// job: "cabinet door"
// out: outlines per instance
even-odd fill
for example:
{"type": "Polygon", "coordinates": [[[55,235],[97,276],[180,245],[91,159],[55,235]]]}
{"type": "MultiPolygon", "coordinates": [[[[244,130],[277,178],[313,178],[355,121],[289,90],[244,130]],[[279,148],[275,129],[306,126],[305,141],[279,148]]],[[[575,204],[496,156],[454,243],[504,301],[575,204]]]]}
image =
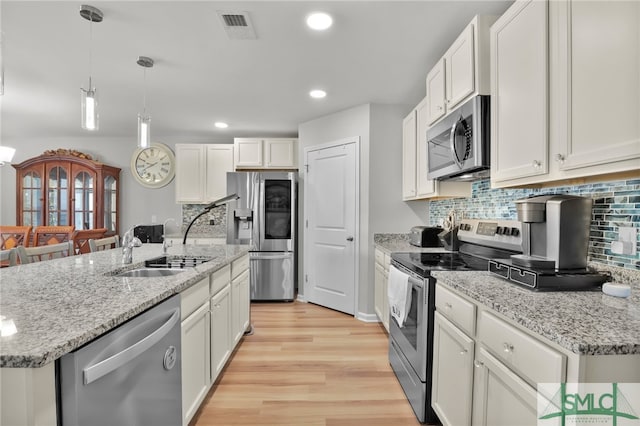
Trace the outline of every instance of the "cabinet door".
{"type": "Polygon", "coordinates": [[[410,114],[403,120],[403,190],[402,194],[404,199],[414,198],[416,194],[416,113],[413,109],[410,114]]]}
{"type": "Polygon", "coordinates": [[[234,147],[230,144],[213,144],[209,145],[205,145],[206,153],[206,191],[205,202],[209,202],[214,201],[223,197],[227,194],[226,189],[226,172],[234,172],[234,147]]]}
{"type": "Polygon", "coordinates": [[[385,328],[388,333],[389,331],[389,320],[390,316],[389,312],[388,291],[388,276],[389,266],[386,266],[384,270],[383,282],[382,301],[382,321],[385,328]]]}
{"type": "Polygon", "coordinates": [[[181,352],[182,358],[182,401],[183,425],[187,425],[199,407],[207,393],[210,382],[210,356],[209,303],[207,302],[199,308],[182,322],[181,327],[182,337],[182,348],[181,352]]]}
{"type": "MultiPolygon", "coordinates": [[[[569,1],[560,3],[561,22],[567,30],[565,36],[566,54],[559,57],[565,58],[563,81],[567,81],[566,93],[568,100],[566,119],[558,122],[568,124],[565,134],[558,139],[565,143],[564,148],[553,159],[559,161],[561,171],[621,161],[640,158],[640,34],[640,1],[608,1],[569,1]],[[595,24],[599,31],[593,30],[595,24]]],[[[609,172],[620,171],[612,163],[609,172]]],[[[635,169],[640,165],[640,161],[635,161],[635,169]]]]}
{"type": "Polygon", "coordinates": [[[234,164],[235,168],[244,167],[263,167],[263,139],[243,138],[236,138],[234,141],[234,164]]]}
{"type": "Polygon", "coordinates": [[[426,80],[427,106],[427,120],[428,124],[432,124],[445,114],[445,59],[441,59],[427,75],[426,80]]]}
{"type": "Polygon", "coordinates": [[[491,180],[498,182],[548,173],[548,53],[547,40],[548,29],[547,2],[530,0],[516,2],[493,25],[490,32],[491,60],[491,180]]]}
{"type": "Polygon", "coordinates": [[[97,210],[97,198],[96,189],[98,185],[96,173],[88,168],[81,165],[72,164],[70,168],[71,170],[71,183],[72,187],[71,200],[71,210],[73,213],[71,224],[74,225],[76,230],[94,229],[98,227],[97,224],[99,219],[96,214],[97,210]]]}
{"type": "Polygon", "coordinates": [[[484,348],[480,348],[476,357],[475,366],[473,404],[473,424],[484,426],[504,426],[533,425],[537,424],[537,394],[535,390],[514,373],[487,352],[484,348]]]}
{"type": "Polygon", "coordinates": [[[215,381],[225,364],[231,352],[231,335],[230,292],[229,286],[227,286],[211,298],[211,342],[211,382],[215,381]]]}
{"type": "Polygon", "coordinates": [[[446,84],[446,107],[447,111],[453,110],[458,104],[475,90],[474,65],[475,56],[474,43],[474,25],[470,23],[452,45],[445,55],[445,60],[446,74],[445,78],[446,84]]]}
{"type": "Polygon", "coordinates": [[[428,126],[428,104],[426,96],[418,105],[416,108],[416,168],[416,192],[418,197],[423,197],[436,194],[436,182],[428,179],[428,163],[427,142],[426,133],[428,126]]]}
{"type": "Polygon", "coordinates": [[[204,150],[206,145],[198,144],[178,144],[175,146],[176,162],[176,173],[175,177],[176,183],[176,202],[181,203],[200,203],[204,201],[205,185],[205,172],[206,160],[204,150]]]}
{"type": "Polygon", "coordinates": [[[71,198],[70,196],[71,190],[70,186],[71,174],[70,166],[68,162],[53,162],[45,164],[45,183],[46,189],[44,207],[45,205],[45,225],[52,226],[65,226],[72,225],[72,219],[70,211],[71,198]]]}
{"type": "Polygon", "coordinates": [[[232,306],[231,311],[232,349],[236,345],[243,335],[248,326],[249,318],[249,274],[247,270],[238,277],[233,280],[231,284],[231,300],[232,306]]]}
{"type": "Polygon", "coordinates": [[[471,415],[473,380],[474,341],[436,311],[434,325],[434,343],[432,405],[443,425],[451,425],[462,426],[471,424],[471,415]]]}
{"type": "Polygon", "coordinates": [[[374,276],[374,309],[376,314],[381,321],[383,321],[383,297],[385,297],[384,292],[384,270],[381,264],[375,263],[374,276]]]}
{"type": "Polygon", "coordinates": [[[264,142],[264,163],[265,167],[274,168],[295,168],[297,163],[296,158],[296,139],[266,139],[264,142]]]}

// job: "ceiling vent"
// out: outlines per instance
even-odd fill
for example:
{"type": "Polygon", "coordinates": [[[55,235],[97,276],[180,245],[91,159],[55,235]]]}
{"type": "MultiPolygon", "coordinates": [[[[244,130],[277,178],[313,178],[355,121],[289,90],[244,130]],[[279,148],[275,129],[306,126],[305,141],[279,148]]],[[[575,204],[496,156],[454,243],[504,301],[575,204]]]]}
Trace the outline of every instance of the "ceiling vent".
{"type": "Polygon", "coordinates": [[[250,18],[248,12],[236,12],[218,11],[217,13],[222,23],[224,29],[229,39],[236,40],[245,40],[256,39],[256,35],[250,18]]]}

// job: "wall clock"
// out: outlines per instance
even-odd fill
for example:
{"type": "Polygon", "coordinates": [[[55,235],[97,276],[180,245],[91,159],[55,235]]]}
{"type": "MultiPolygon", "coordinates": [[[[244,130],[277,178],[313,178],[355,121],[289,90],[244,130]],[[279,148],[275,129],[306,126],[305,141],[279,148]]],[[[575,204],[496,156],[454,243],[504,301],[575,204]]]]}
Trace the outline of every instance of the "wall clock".
{"type": "Polygon", "coordinates": [[[166,145],[159,143],[151,143],[150,147],[136,149],[132,155],[131,164],[132,173],[135,179],[142,185],[149,188],[159,188],[167,185],[174,178],[175,172],[175,157],[173,151],[166,145]]]}

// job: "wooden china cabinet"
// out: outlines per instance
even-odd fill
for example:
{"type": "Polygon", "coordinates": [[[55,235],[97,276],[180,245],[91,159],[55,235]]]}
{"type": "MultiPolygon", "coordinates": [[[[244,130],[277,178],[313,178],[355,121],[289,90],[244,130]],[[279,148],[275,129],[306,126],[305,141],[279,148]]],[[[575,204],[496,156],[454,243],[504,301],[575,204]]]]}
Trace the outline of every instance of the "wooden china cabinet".
{"type": "Polygon", "coordinates": [[[74,225],[76,230],[102,228],[107,228],[107,235],[119,234],[119,180],[120,168],[109,166],[94,160],[91,156],[74,150],[59,149],[54,151],[46,151],[41,155],[12,166],[16,169],[17,200],[16,225],[51,226],[74,225]]]}

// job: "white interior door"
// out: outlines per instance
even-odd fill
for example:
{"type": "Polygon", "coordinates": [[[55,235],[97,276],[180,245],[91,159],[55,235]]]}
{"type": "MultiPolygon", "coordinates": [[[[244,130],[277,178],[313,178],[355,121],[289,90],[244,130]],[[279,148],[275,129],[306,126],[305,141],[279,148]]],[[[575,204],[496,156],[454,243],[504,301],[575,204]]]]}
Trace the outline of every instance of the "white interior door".
{"type": "Polygon", "coordinates": [[[358,169],[356,141],[352,139],[323,147],[309,149],[306,153],[306,162],[308,166],[305,179],[305,291],[308,301],[340,311],[351,314],[355,312],[356,265],[357,229],[357,177],[358,169]]]}

